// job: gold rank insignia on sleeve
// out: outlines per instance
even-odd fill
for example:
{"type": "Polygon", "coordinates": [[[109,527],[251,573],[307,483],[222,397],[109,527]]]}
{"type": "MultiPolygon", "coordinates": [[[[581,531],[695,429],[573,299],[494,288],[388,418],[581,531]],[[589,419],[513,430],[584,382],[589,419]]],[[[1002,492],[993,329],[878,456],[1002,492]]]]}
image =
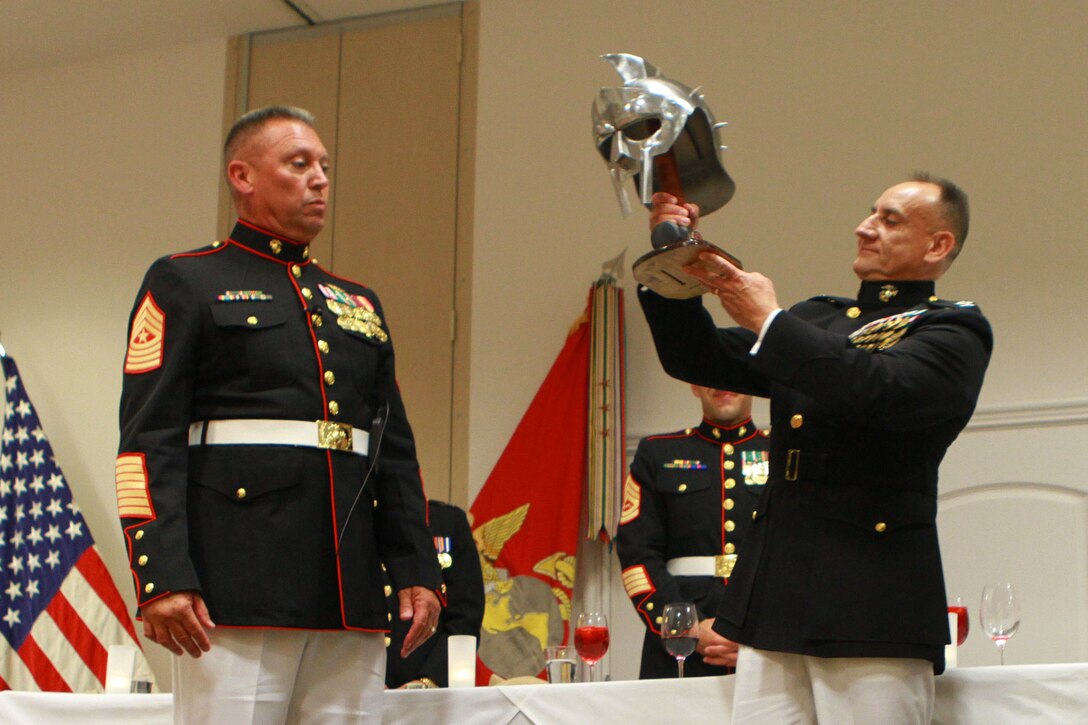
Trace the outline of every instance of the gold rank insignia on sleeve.
{"type": "Polygon", "coordinates": [[[915,309],[870,322],[850,334],[850,339],[856,348],[877,352],[888,349],[898,343],[904,336],[912,323],[927,310],[915,309]]]}
{"type": "Polygon", "coordinates": [[[640,512],[641,488],[629,473],[625,480],[623,488],[623,497],[620,517],[619,521],[620,525],[626,524],[638,518],[640,512]]]}
{"type": "Polygon", "coordinates": [[[351,294],[336,285],[330,285],[320,284],[319,289],[326,298],[326,303],[330,311],[337,316],[337,324],[343,329],[358,333],[383,343],[388,340],[388,335],[382,328],[382,321],[375,311],[372,303],[364,296],[351,294]]]}
{"type": "Polygon", "coordinates": [[[630,599],[645,593],[651,592],[653,588],[649,578],[648,573],[644,565],[637,565],[623,570],[621,575],[624,587],[630,599]]]}
{"type": "Polygon", "coordinates": [[[148,519],[153,517],[148,485],[148,476],[145,457],[139,453],[125,453],[117,456],[115,464],[115,480],[118,509],[120,518],[139,518],[148,519]]]}
{"type": "Polygon", "coordinates": [[[137,374],[151,372],[161,367],[163,360],[163,340],[165,332],[165,313],[159,308],[150,291],[147,291],[133,318],[132,327],[123,371],[127,374],[137,374]]]}

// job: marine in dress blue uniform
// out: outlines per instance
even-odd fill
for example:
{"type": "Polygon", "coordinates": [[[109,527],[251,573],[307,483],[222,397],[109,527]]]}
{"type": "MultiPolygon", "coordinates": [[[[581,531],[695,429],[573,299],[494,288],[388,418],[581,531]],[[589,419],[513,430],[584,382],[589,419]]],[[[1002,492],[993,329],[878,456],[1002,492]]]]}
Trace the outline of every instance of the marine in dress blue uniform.
{"type": "Polygon", "coordinates": [[[175,660],[175,713],[180,722],[283,721],[356,722],[380,720],[382,634],[391,627],[383,590],[382,561],[402,599],[398,615],[414,618],[408,651],[435,630],[441,581],[426,523],[426,508],[412,434],[396,384],[393,343],[380,300],[370,288],[326,271],[310,258],[309,243],[324,227],[328,191],[327,154],[306,111],[279,107],[250,112],[234,125],[225,145],[226,174],[240,218],[227,238],[209,246],[156,260],[143,280],[131,315],[122,389],[116,479],[119,510],[146,635],[181,657],[175,660]]]}
{"type": "MultiPolygon", "coordinates": [[[[400,651],[410,623],[401,621],[394,616],[387,644],[386,686],[397,689],[407,684],[414,687],[448,687],[448,638],[452,635],[470,635],[479,638],[485,607],[483,576],[479,556],[466,513],[454,504],[431,500],[428,505],[430,530],[434,543],[435,556],[441,569],[446,598],[436,633],[407,657],[401,657],[400,651]]],[[[397,603],[391,586],[386,591],[390,613],[397,612],[397,603]]]]}
{"type": "MultiPolygon", "coordinates": [[[[742,418],[725,425],[705,417],[697,427],[641,439],[624,486],[623,507],[616,541],[625,589],[646,628],[641,656],[640,679],[678,677],[677,661],[665,650],[661,638],[661,616],[666,603],[693,602],[702,618],[715,617],[737,559],[745,555],[753,511],[769,475],[768,432],[757,428],[748,413],[751,399],[741,395],[747,402],[742,418]]],[[[700,653],[692,653],[685,662],[685,676],[708,676],[728,674],[732,669],[705,663],[700,653]]]]}
{"type": "MultiPolygon", "coordinates": [[[[927,661],[938,674],[944,668],[943,647],[949,640],[944,586],[936,526],[938,466],[947,449],[967,423],[975,407],[993,345],[990,324],[973,303],[938,299],[934,285],[959,251],[966,232],[966,197],[953,185],[923,176],[887,189],[857,229],[858,251],[853,270],[863,280],[857,298],[818,297],[777,312],[773,287],[768,279],[707,259],[708,271],[697,272],[742,327],[718,329],[700,300],[669,300],[643,289],[639,295],[662,364],[671,375],[698,384],[720,386],[771,398],[771,476],[755,511],[751,556],[740,558],[715,623],[716,631],[757,651],[790,653],[818,658],[896,658],[903,663],[927,661]],[[956,195],[963,198],[960,207],[948,208],[956,195]]],[[[662,197],[654,221],[686,216],[662,197]]]]}

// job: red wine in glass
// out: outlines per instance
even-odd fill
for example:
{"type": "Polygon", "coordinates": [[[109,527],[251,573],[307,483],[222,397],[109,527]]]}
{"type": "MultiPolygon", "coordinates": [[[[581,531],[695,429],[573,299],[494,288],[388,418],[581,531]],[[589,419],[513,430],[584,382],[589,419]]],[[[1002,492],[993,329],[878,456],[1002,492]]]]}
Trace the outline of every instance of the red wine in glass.
{"type": "Polygon", "coordinates": [[[607,627],[601,626],[585,626],[575,628],[575,646],[580,657],[589,664],[594,665],[606,654],[609,644],[609,632],[607,627]]]}
{"type": "Polygon", "coordinates": [[[589,681],[595,681],[595,665],[607,652],[609,644],[609,633],[607,619],[603,613],[597,612],[584,612],[578,615],[574,636],[575,647],[579,656],[588,666],[589,681]]]}

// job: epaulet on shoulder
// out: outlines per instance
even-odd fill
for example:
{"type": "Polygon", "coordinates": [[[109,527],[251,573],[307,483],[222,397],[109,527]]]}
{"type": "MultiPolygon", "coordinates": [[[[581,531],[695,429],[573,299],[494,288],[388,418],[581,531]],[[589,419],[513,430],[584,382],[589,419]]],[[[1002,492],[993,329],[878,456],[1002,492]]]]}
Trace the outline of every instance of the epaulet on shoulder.
{"type": "Polygon", "coordinates": [[[676,431],[653,434],[646,436],[641,440],[649,442],[661,439],[674,439],[693,435],[696,429],[691,427],[682,429],[676,431]]]}
{"type": "Polygon", "coordinates": [[[927,302],[931,307],[945,309],[964,309],[978,311],[980,310],[975,302],[967,300],[954,301],[941,299],[931,299],[927,302]]]}
{"type": "Polygon", "coordinates": [[[844,307],[853,303],[855,301],[850,298],[841,297],[829,295],[818,295],[808,299],[808,301],[832,303],[831,304],[844,307]]]}
{"type": "Polygon", "coordinates": [[[201,256],[221,249],[227,246],[225,242],[218,240],[214,240],[204,246],[194,249],[167,255],[164,259],[172,259],[188,257],[201,256]]]}

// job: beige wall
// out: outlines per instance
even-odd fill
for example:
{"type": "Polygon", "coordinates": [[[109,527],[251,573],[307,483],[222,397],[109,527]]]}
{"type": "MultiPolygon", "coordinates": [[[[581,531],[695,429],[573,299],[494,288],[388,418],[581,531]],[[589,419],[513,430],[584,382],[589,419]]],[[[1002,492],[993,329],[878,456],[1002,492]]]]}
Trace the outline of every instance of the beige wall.
{"type": "MultiPolygon", "coordinates": [[[[117,520],[112,467],[117,445],[117,412],[128,314],[144,272],[154,258],[170,252],[200,246],[214,239],[226,39],[93,62],[0,76],[0,136],[8,166],[0,196],[0,339],[20,368],[26,386],[76,500],[117,583],[133,608],[131,583],[117,520]]],[[[168,668],[156,667],[160,680],[169,683],[168,668]]]]}
{"type": "MultiPolygon", "coordinates": [[[[687,84],[700,84],[725,129],[728,168],[739,184],[735,200],[705,223],[705,234],[773,278],[785,304],[813,293],[852,293],[852,229],[881,190],[918,166],[954,177],[971,192],[975,220],[965,253],[939,288],[945,297],[977,299],[997,329],[998,345],[982,401],[983,408],[1019,403],[1045,420],[1059,400],[1073,406],[1073,426],[1055,429],[1053,448],[1062,448],[1067,430],[1083,431],[1088,403],[1080,313],[1085,307],[1088,172],[1083,120],[1088,114],[1082,71],[1088,64],[1083,5],[1077,0],[1046,2],[919,2],[880,12],[872,2],[807,3],[684,2],[682,25],[646,22],[662,4],[645,0],[617,4],[603,0],[482,0],[471,372],[470,491],[481,485],[550,365],[602,262],[627,246],[629,262],[645,250],[643,211],[622,220],[603,165],[590,143],[589,105],[598,87],[618,82],[600,52],[638,52],[687,84]]],[[[8,161],[0,204],[0,339],[19,363],[48,435],[120,587],[132,595],[113,511],[112,463],[126,315],[143,271],[154,256],[207,243],[214,235],[226,39],[82,64],[5,74],[0,70],[0,134],[8,161]]],[[[685,390],[660,372],[628,282],[628,430],[634,435],[688,424],[697,411],[685,390]]],[[[1031,454],[1006,445],[985,445],[982,431],[952,457],[955,487],[985,458],[987,471],[1031,454]]],[[[615,663],[613,674],[628,674],[631,666],[615,663]]]]}

